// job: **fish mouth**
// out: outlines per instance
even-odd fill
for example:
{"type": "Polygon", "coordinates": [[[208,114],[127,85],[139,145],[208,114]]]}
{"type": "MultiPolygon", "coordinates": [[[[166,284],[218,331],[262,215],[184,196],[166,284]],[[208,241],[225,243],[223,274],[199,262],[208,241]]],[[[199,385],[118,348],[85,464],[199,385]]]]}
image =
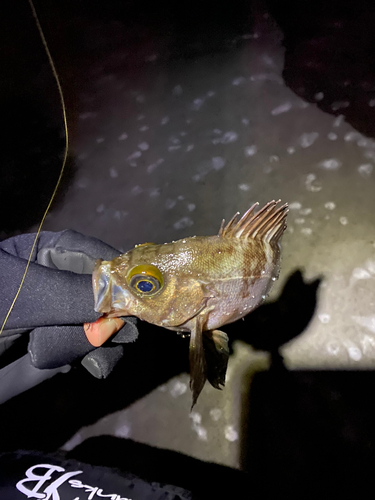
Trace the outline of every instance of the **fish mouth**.
{"type": "Polygon", "coordinates": [[[130,316],[129,308],[132,300],[134,300],[129,291],[117,284],[110,268],[111,262],[107,261],[98,260],[95,265],[94,271],[92,275],[92,279],[94,298],[94,308],[96,312],[104,314],[108,317],[130,316]]]}

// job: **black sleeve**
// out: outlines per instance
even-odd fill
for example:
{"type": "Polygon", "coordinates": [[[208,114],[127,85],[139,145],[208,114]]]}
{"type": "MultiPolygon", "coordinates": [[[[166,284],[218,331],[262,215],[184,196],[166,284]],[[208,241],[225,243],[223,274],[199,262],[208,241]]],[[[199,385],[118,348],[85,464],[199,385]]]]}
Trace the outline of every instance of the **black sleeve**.
{"type": "MultiPolygon", "coordinates": [[[[94,301],[91,282],[91,275],[79,274],[68,271],[62,271],[42,266],[32,262],[29,267],[23,286],[6,324],[6,329],[33,328],[40,326],[47,326],[73,324],[79,324],[95,321],[100,315],[94,311],[94,301]]],[[[19,288],[26,265],[25,260],[0,250],[0,319],[2,323],[19,288]]]]}
{"type": "MultiPolygon", "coordinates": [[[[96,259],[101,258],[109,260],[119,255],[118,251],[95,238],[86,236],[71,230],[66,230],[59,233],[43,232],[38,237],[26,277],[14,307],[6,323],[6,329],[33,328],[40,326],[71,325],[95,321],[100,315],[94,311],[94,301],[91,280],[91,275],[96,259]]],[[[0,243],[0,320],[2,324],[20,285],[36,234],[23,234],[4,241],[0,243]]]]}

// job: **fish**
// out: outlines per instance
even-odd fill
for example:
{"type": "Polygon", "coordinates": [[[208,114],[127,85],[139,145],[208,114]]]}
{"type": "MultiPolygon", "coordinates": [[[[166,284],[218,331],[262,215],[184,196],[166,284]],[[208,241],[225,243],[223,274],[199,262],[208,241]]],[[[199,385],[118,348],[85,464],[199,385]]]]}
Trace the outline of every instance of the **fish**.
{"type": "Polygon", "coordinates": [[[190,381],[193,408],[207,380],[217,389],[224,387],[229,354],[228,337],[220,328],[247,315],[263,302],[280,273],[281,238],[286,228],[288,204],[279,205],[280,201],[272,200],[255,213],[258,203],[253,204],[241,218],[238,211],[226,225],[224,219],[216,236],[194,236],[163,244],[143,243],[110,261],[97,260],[92,278],[95,304],[95,310],[106,318],[133,316],[152,324],[186,335],[190,335],[189,347],[190,381]]]}

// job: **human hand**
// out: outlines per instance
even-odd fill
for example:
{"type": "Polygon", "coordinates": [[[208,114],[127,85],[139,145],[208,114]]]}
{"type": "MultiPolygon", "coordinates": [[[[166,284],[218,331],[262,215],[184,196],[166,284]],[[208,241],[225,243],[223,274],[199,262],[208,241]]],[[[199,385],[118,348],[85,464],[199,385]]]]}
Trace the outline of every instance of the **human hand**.
{"type": "MultiPolygon", "coordinates": [[[[34,379],[47,378],[57,371],[68,371],[70,363],[82,358],[82,363],[95,377],[102,378],[107,377],[123,354],[123,343],[136,340],[138,334],[134,318],[98,321],[99,314],[95,312],[91,280],[91,274],[97,258],[112,259],[120,253],[111,247],[98,240],[67,229],[60,233],[42,232],[39,237],[24,284],[0,338],[0,364],[3,353],[21,337],[29,333],[28,353],[22,362],[27,374],[26,364],[30,365],[30,371],[43,370],[44,374],[38,373],[34,379]],[[106,346],[98,347],[105,342],[106,346]],[[112,341],[106,342],[110,336],[112,341]]],[[[0,288],[4,297],[0,302],[0,320],[4,319],[10,304],[17,291],[35,235],[25,234],[0,242],[0,288]]],[[[25,377],[28,381],[27,385],[31,388],[32,377],[25,377]]]]}

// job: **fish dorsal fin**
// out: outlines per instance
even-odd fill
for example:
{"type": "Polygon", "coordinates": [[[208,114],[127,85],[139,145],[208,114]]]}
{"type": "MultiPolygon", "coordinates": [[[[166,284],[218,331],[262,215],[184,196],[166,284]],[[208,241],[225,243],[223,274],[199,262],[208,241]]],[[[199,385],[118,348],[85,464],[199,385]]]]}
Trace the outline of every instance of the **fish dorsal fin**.
{"type": "Polygon", "coordinates": [[[279,240],[286,228],[286,219],[288,212],[288,204],[277,207],[278,201],[272,200],[261,209],[254,214],[254,210],[259,205],[256,203],[238,220],[239,213],[238,211],[226,226],[224,219],[222,223],[219,232],[219,236],[227,238],[253,239],[262,240],[271,243],[279,240]]]}

